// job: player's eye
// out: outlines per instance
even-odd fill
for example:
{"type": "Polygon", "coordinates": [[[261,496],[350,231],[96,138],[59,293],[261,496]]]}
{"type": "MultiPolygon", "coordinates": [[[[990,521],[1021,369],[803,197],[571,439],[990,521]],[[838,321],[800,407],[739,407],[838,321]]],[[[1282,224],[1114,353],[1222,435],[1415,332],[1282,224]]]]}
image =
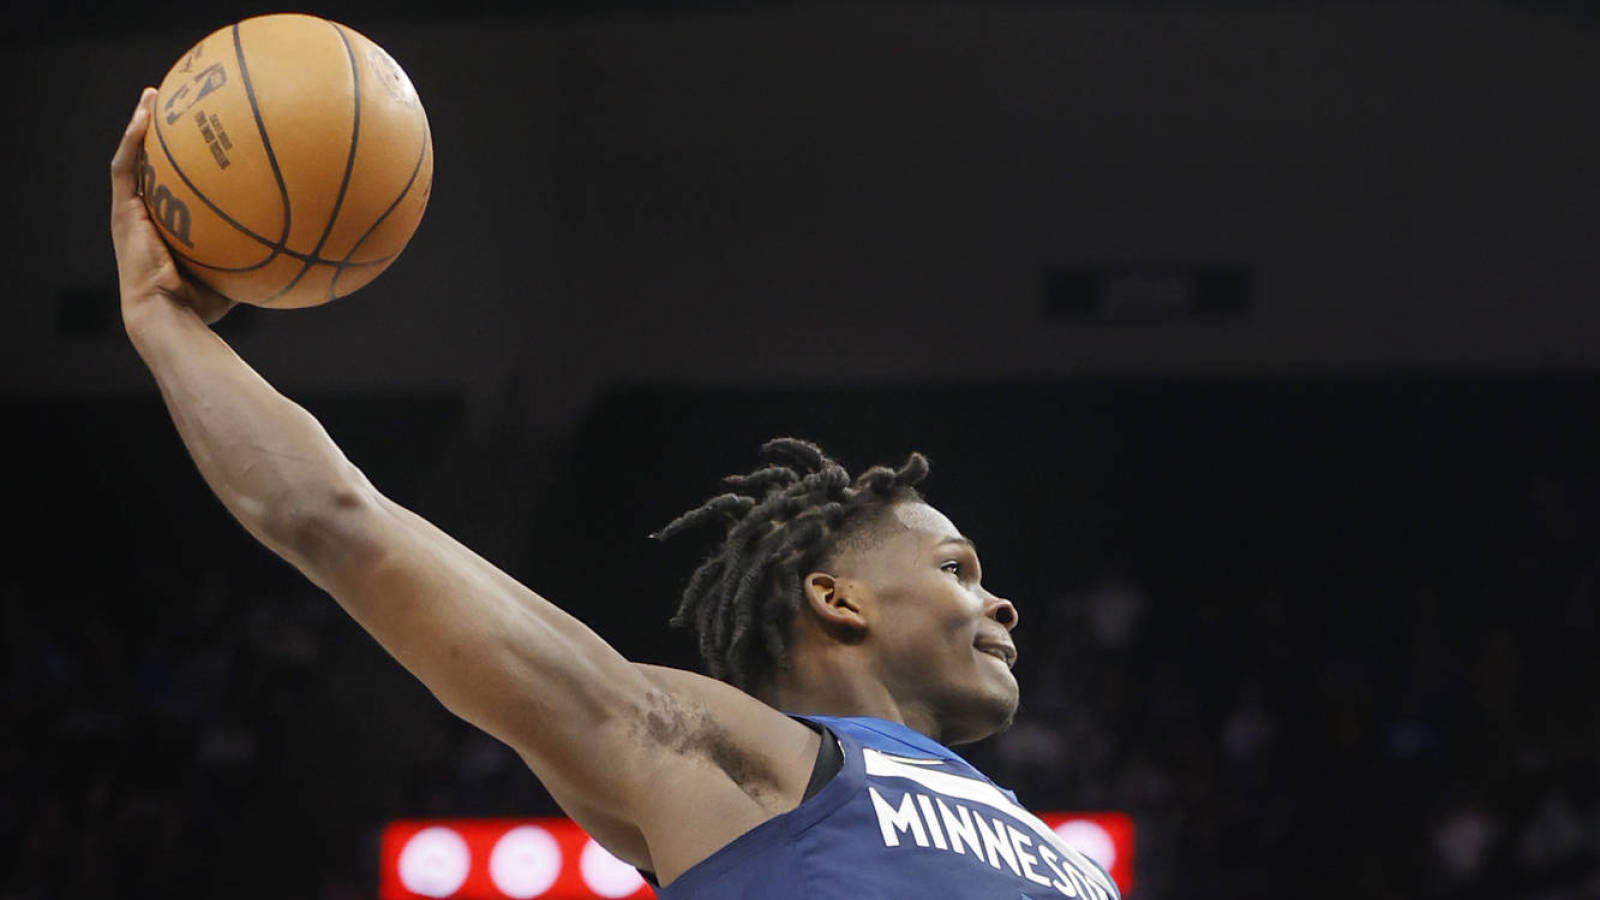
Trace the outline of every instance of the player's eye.
{"type": "Polygon", "coordinates": [[[948,561],[941,566],[941,570],[960,576],[962,572],[962,567],[959,561],[948,561]]]}

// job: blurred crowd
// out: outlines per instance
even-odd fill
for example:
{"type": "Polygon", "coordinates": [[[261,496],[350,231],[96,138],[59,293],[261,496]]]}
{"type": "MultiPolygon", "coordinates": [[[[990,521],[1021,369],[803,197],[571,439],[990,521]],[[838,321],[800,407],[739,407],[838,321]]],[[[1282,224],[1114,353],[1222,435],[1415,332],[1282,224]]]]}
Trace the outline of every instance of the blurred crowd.
{"type": "Polygon", "coordinates": [[[315,690],[320,652],[317,622],[327,604],[310,597],[254,598],[229,582],[221,569],[208,569],[193,583],[176,586],[164,607],[130,606],[109,587],[101,593],[54,597],[16,582],[0,588],[6,653],[0,701],[0,766],[6,788],[0,818],[0,895],[9,898],[175,896],[211,895],[215,878],[229,858],[255,868],[271,864],[233,850],[255,807],[285,778],[308,777],[281,767],[288,733],[280,724],[293,717],[307,690],[315,690]]]}
{"type": "MultiPolygon", "coordinates": [[[[1473,506],[1472,528],[1448,527],[1460,509],[1437,508],[1440,541],[1417,515],[1397,525],[1353,522],[1344,566],[1326,566],[1327,552],[1296,552],[1316,539],[1281,521],[1234,530],[1232,555],[1200,567],[1162,547],[1127,546],[1051,594],[1034,584],[1018,635],[1024,706],[1011,732],[968,749],[974,761],[1036,808],[1127,810],[1137,821],[1135,898],[1323,897],[1561,900],[1600,896],[1600,722],[1590,698],[1600,679],[1600,461],[1522,478],[1514,491],[1459,500],[1473,506]]],[[[450,717],[331,603],[284,566],[240,562],[261,553],[241,537],[230,554],[170,558],[159,591],[125,592],[114,550],[100,553],[100,574],[60,573],[73,590],[54,594],[48,578],[0,575],[0,900],[213,896],[355,898],[375,893],[378,828],[391,817],[553,815],[557,810],[510,750],[450,717]]]]}
{"type": "Polygon", "coordinates": [[[1600,675],[1600,472],[1533,479],[1511,515],[1444,557],[1364,583],[1244,576],[1231,585],[1189,585],[1167,573],[1163,590],[1145,584],[1138,571],[1114,565],[1094,584],[1028,616],[1032,630],[1085,635],[1079,659],[1047,654],[1018,664],[1027,703],[1017,726],[991,744],[996,777],[1011,781],[1025,798],[1068,798],[1081,807],[1129,810],[1139,821],[1139,897],[1322,897],[1571,900],[1600,897],[1600,718],[1591,699],[1600,675]]]}

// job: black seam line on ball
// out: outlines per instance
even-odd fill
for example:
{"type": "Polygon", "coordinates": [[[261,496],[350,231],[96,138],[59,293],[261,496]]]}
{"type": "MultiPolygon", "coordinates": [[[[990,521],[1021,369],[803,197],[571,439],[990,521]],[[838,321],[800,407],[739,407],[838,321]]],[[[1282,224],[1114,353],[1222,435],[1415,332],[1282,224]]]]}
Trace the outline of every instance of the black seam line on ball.
{"type": "MultiPolygon", "coordinates": [[[[340,262],[324,259],[307,259],[303,256],[288,252],[280,254],[313,265],[325,265],[339,271],[385,265],[394,258],[393,254],[373,260],[354,262],[340,262]]],[[[176,258],[189,265],[217,272],[243,272],[252,271],[263,267],[266,263],[245,267],[227,267],[210,264],[197,260],[178,251],[172,250],[169,245],[169,252],[176,258]]]]}
{"type": "Polygon", "coordinates": [[[282,232],[273,250],[290,253],[285,244],[290,231],[292,209],[284,180],[261,115],[257,99],[254,92],[242,46],[239,23],[232,25],[232,35],[238,66],[262,144],[278,187],[283,214],[282,232]]]}
{"type": "MultiPolygon", "coordinates": [[[[377,228],[397,207],[408,194],[416,179],[431,142],[431,132],[426,117],[419,104],[418,109],[423,121],[423,133],[419,153],[407,182],[394,200],[351,247],[345,256],[330,283],[329,300],[336,299],[337,283],[345,268],[374,263],[347,263],[349,257],[355,253],[377,228]]],[[[397,254],[389,254],[376,262],[386,262],[397,254]]]]}
{"type": "Polygon", "coordinates": [[[253,271],[263,268],[275,259],[280,254],[276,253],[269,254],[267,258],[258,263],[247,266],[237,267],[227,267],[208,264],[195,259],[177,250],[173,249],[169,246],[169,252],[176,258],[191,266],[197,266],[219,272],[233,272],[237,273],[253,271]]]}
{"type": "MultiPolygon", "coordinates": [[[[361,119],[361,87],[357,60],[348,40],[339,26],[329,22],[329,26],[334,30],[344,46],[351,69],[353,104],[352,131],[350,138],[346,164],[339,189],[319,240],[309,253],[313,257],[317,256],[326,242],[337,219],[346,194],[356,155],[361,119]]],[[[289,293],[312,267],[313,263],[302,260],[302,268],[282,289],[263,302],[270,302],[289,293]]],[[[334,275],[335,279],[339,271],[336,267],[334,275]]]]}
{"type": "Polygon", "coordinates": [[[354,99],[352,130],[346,164],[340,187],[323,232],[317,243],[310,252],[312,256],[318,255],[326,242],[337,219],[350,181],[356,156],[361,123],[362,91],[358,62],[348,39],[341,27],[330,22],[330,26],[339,37],[344,45],[351,68],[352,88],[354,99]]]}

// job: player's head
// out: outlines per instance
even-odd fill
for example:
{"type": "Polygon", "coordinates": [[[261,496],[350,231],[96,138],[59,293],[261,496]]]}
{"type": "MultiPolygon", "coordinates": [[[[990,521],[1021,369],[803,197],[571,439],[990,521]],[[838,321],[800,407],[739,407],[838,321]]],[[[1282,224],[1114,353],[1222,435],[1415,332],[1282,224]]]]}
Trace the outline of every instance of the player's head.
{"type": "Polygon", "coordinates": [[[812,443],[781,437],[762,447],[771,464],[750,473],[726,478],[731,490],[680,516],[657,535],[663,539],[710,520],[728,527],[722,544],[692,575],[673,623],[694,629],[709,674],[768,699],[776,687],[819,667],[799,664],[824,660],[829,665],[850,667],[849,678],[869,677],[903,707],[913,707],[934,721],[943,741],[952,744],[979,739],[1004,729],[1016,710],[1017,686],[1001,656],[1015,657],[1007,632],[1017,623],[1017,610],[982,587],[976,549],[943,514],[926,503],[916,489],[929,470],[925,457],[914,452],[900,468],[874,467],[855,478],[812,443]]]}

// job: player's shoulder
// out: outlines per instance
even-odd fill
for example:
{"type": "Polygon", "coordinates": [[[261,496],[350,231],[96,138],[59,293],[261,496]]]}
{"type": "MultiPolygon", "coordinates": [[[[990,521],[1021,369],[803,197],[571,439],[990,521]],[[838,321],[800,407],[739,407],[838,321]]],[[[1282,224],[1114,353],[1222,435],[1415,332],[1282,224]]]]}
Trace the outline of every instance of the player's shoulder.
{"type": "Polygon", "coordinates": [[[715,714],[726,713],[743,718],[752,718],[776,728],[783,728],[783,722],[807,730],[804,726],[752,695],[728,683],[683,669],[634,662],[635,668],[654,684],[675,697],[706,707],[708,711],[715,714]]]}

